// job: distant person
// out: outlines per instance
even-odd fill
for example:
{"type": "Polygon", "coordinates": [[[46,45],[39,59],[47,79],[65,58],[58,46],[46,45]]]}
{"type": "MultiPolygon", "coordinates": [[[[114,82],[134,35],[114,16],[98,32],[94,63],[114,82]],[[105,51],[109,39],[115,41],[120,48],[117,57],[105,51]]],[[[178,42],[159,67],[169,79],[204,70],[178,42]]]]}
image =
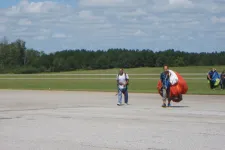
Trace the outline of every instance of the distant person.
{"type": "Polygon", "coordinates": [[[211,69],[208,73],[207,78],[209,81],[210,87],[211,89],[215,89],[214,83],[215,85],[215,79],[216,69],[215,68],[211,68],[211,69]]]}
{"type": "Polygon", "coordinates": [[[221,73],[220,78],[220,82],[221,90],[224,90],[225,88],[225,70],[221,73]]]}
{"type": "Polygon", "coordinates": [[[118,101],[117,105],[120,106],[122,105],[122,95],[124,95],[124,100],[125,104],[128,104],[128,91],[129,77],[127,73],[125,73],[123,68],[122,67],[119,71],[119,74],[117,76],[116,80],[117,80],[118,96],[118,101]]]}
{"type": "Polygon", "coordinates": [[[218,72],[217,72],[215,68],[212,68],[211,71],[209,71],[207,78],[208,78],[211,90],[212,89],[214,89],[219,86],[220,82],[220,76],[218,72]]]}
{"type": "Polygon", "coordinates": [[[214,87],[218,87],[220,84],[220,78],[221,78],[219,73],[218,73],[216,69],[214,69],[214,74],[212,78],[214,83],[214,87]]]}
{"type": "Polygon", "coordinates": [[[211,69],[208,73],[207,75],[207,79],[209,82],[210,88],[213,89],[214,88],[213,83],[214,82],[211,82],[212,77],[214,73],[214,69],[212,67],[211,69]]]}

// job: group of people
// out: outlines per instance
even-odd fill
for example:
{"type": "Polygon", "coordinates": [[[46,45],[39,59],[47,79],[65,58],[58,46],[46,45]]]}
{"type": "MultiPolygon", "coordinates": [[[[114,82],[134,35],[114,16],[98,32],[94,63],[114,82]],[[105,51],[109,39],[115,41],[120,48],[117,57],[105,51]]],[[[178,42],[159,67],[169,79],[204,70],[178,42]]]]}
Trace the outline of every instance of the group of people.
{"type": "MultiPolygon", "coordinates": [[[[164,64],[163,68],[163,72],[160,75],[160,79],[158,85],[158,90],[161,96],[162,96],[162,100],[163,102],[162,107],[170,107],[171,105],[171,100],[176,101],[178,102],[182,100],[182,94],[186,93],[188,88],[185,82],[180,75],[172,70],[170,70],[168,66],[164,64]],[[180,90],[174,94],[170,94],[175,92],[178,88],[180,90]],[[177,85],[180,86],[176,89],[174,89],[175,85],[177,86],[177,85]],[[168,100],[167,106],[166,104],[166,100],[168,100]],[[178,85],[178,81],[180,82],[179,85],[178,85]],[[183,92],[182,90],[183,87],[183,92]]],[[[118,101],[117,105],[120,106],[122,105],[122,97],[124,94],[124,100],[126,105],[128,105],[128,93],[129,77],[127,73],[125,73],[123,68],[121,68],[118,74],[116,79],[117,81],[117,89],[118,101]]],[[[220,74],[217,72],[215,68],[213,68],[208,72],[207,77],[208,82],[211,89],[214,89],[220,85],[221,89],[225,90],[225,70],[220,74]]]]}
{"type": "MultiPolygon", "coordinates": [[[[179,79],[178,78],[177,74],[172,70],[171,71],[167,65],[166,65],[164,66],[163,67],[164,71],[161,73],[160,77],[160,81],[162,85],[160,85],[160,92],[162,97],[162,101],[163,101],[162,107],[170,107],[171,105],[171,100],[177,99],[179,101],[183,100],[182,99],[182,94],[178,92],[178,94],[174,97],[171,96],[171,92],[170,89],[175,85],[177,85],[179,79]],[[166,106],[166,100],[168,100],[168,104],[166,106]]],[[[129,77],[127,73],[126,74],[122,68],[119,70],[119,74],[118,74],[116,79],[117,81],[117,89],[118,101],[117,105],[120,106],[122,105],[122,95],[124,95],[124,100],[126,105],[128,105],[128,93],[129,77]]]]}
{"type": "Polygon", "coordinates": [[[224,90],[225,88],[225,70],[221,72],[223,73],[219,74],[215,68],[212,68],[207,74],[207,78],[210,88],[213,90],[219,86],[220,85],[221,90],[224,90]]]}

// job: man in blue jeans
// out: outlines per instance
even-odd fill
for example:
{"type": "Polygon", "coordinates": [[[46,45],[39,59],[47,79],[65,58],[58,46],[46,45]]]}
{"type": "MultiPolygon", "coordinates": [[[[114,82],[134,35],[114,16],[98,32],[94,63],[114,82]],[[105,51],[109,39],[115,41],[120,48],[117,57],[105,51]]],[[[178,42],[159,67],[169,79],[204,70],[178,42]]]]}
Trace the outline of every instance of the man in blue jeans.
{"type": "Polygon", "coordinates": [[[171,106],[170,101],[171,103],[171,99],[169,97],[170,90],[170,86],[169,77],[170,79],[169,73],[169,69],[167,65],[164,66],[164,70],[160,75],[160,79],[162,83],[162,87],[161,90],[162,94],[162,98],[163,102],[162,107],[166,107],[166,99],[168,99],[168,107],[169,107],[171,106]]]}
{"type": "Polygon", "coordinates": [[[129,77],[127,73],[124,73],[124,72],[123,68],[121,68],[118,75],[117,76],[116,80],[117,80],[118,96],[118,101],[117,105],[120,106],[122,105],[122,95],[124,95],[124,98],[125,104],[128,104],[128,91],[129,77]]]}

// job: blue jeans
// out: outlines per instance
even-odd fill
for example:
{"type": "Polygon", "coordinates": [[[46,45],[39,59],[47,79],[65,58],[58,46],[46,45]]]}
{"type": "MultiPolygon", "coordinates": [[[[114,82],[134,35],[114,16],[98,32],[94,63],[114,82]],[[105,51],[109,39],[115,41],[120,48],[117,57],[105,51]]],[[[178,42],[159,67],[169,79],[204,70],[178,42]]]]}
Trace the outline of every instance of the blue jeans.
{"type": "Polygon", "coordinates": [[[169,88],[164,88],[160,89],[162,90],[162,96],[163,100],[167,100],[165,99],[169,98],[170,88],[168,87],[169,88]]]}
{"type": "Polygon", "coordinates": [[[118,90],[118,103],[122,104],[120,103],[122,103],[122,94],[124,94],[124,99],[125,103],[128,103],[128,90],[127,89],[123,91],[119,89],[118,90]]]}

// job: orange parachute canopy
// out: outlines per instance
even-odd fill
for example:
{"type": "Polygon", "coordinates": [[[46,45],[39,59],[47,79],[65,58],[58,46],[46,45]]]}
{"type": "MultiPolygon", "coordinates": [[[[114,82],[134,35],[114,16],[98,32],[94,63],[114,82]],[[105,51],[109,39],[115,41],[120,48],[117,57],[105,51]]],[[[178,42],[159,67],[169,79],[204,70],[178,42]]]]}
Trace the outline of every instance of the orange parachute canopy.
{"type": "MultiPolygon", "coordinates": [[[[186,82],[183,78],[179,73],[175,72],[176,76],[177,74],[178,79],[178,83],[174,85],[171,85],[170,87],[170,91],[169,95],[171,99],[172,98],[173,101],[175,102],[179,102],[182,100],[177,99],[178,95],[181,94],[186,94],[188,90],[188,86],[186,82]]],[[[160,95],[162,96],[161,90],[162,86],[162,84],[161,80],[159,80],[157,85],[157,89],[160,95]]]]}

